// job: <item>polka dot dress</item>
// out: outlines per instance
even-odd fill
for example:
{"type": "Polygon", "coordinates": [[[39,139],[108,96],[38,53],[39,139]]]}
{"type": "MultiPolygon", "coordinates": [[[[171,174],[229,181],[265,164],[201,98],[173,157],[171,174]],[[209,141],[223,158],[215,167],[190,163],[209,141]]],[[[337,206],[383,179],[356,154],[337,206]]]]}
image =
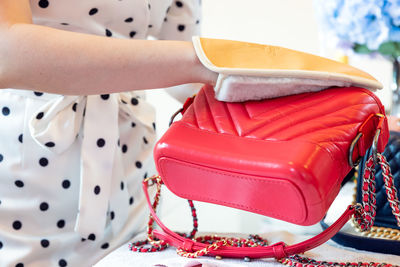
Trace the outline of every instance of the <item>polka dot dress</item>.
{"type": "MultiPolygon", "coordinates": [[[[144,91],[85,96],[66,96],[44,93],[36,91],[5,89],[0,91],[0,150],[0,266],[24,267],[49,266],[89,266],[145,229],[147,210],[141,187],[142,179],[155,173],[152,155],[156,129],[153,107],[146,102],[144,91]]],[[[34,23],[71,31],[82,32],[113,38],[148,38],[189,40],[193,34],[198,34],[200,18],[200,0],[184,0],[180,1],[162,0],[30,0],[34,23]]]]}

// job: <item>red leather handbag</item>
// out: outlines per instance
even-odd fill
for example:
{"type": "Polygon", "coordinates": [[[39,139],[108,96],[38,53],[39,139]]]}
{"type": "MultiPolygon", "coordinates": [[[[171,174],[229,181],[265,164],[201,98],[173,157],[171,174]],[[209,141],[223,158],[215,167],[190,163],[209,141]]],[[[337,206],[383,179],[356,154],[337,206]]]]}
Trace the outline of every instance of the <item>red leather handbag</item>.
{"type": "MultiPolygon", "coordinates": [[[[318,92],[295,95],[272,99],[239,103],[228,103],[215,100],[213,87],[205,85],[190,105],[186,105],[182,119],[173,123],[157,144],[154,151],[155,162],[162,181],[174,194],[183,198],[228,206],[264,215],[300,225],[310,225],[320,221],[339,192],[342,180],[371,146],[374,138],[377,151],[382,152],[388,140],[388,128],[383,106],[375,95],[366,89],[354,87],[328,89],[318,92]]],[[[265,247],[249,248],[251,247],[238,248],[226,246],[209,252],[209,254],[230,257],[274,257],[278,259],[316,247],[326,241],[338,231],[355,212],[355,207],[349,207],[339,220],[323,233],[302,243],[290,246],[280,243],[265,247]]],[[[154,212],[155,205],[150,203],[146,181],[143,186],[150,205],[152,217],[160,225],[161,230],[151,230],[154,236],[188,252],[204,249],[207,245],[188,239],[174,233],[164,226],[154,212]]]]}

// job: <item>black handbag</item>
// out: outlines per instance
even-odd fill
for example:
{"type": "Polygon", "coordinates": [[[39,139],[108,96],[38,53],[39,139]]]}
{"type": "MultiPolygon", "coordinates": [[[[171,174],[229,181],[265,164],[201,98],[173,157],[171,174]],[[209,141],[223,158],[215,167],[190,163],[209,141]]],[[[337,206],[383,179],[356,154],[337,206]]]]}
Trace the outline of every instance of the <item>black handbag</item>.
{"type": "MultiPolygon", "coordinates": [[[[362,232],[353,224],[356,229],[362,235],[353,234],[342,232],[337,233],[332,239],[335,242],[348,247],[352,247],[361,250],[391,254],[400,255],[400,230],[387,197],[382,170],[377,164],[375,167],[375,186],[376,208],[376,214],[373,226],[368,231],[362,232]]],[[[400,189],[400,132],[391,131],[389,141],[383,153],[389,163],[393,179],[394,187],[398,192],[400,189]]],[[[367,153],[360,162],[358,170],[356,173],[356,184],[355,203],[362,203],[363,193],[362,189],[363,181],[363,175],[365,168],[365,164],[372,152],[370,148],[367,153]]],[[[323,220],[321,224],[323,228],[329,227],[323,220]]]]}
{"type": "MultiPolygon", "coordinates": [[[[375,167],[376,187],[376,214],[374,226],[393,229],[400,230],[400,226],[397,226],[397,222],[395,218],[392,213],[392,210],[390,206],[386,196],[384,183],[383,181],[382,170],[377,166],[375,167]]],[[[383,153],[387,160],[390,166],[392,174],[394,179],[393,180],[395,187],[399,192],[400,188],[400,132],[391,131],[389,141],[383,153]]],[[[362,194],[361,181],[362,175],[358,175],[357,180],[357,185],[356,200],[358,204],[362,201],[362,194]]],[[[364,171],[366,156],[360,162],[358,174],[362,174],[364,171]]],[[[400,239],[400,231],[398,233],[400,239]]]]}

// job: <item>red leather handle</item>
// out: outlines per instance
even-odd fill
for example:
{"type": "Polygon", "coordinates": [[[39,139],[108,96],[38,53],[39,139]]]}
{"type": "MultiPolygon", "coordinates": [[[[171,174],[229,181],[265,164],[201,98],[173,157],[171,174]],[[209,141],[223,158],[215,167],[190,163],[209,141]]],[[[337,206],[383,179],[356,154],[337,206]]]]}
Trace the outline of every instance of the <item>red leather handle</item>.
{"type": "MultiPolygon", "coordinates": [[[[211,251],[208,255],[215,256],[220,256],[232,258],[241,258],[245,257],[254,258],[273,258],[280,259],[290,255],[302,253],[319,246],[327,241],[335,235],[353,215],[356,212],[353,206],[349,205],[346,210],[337,221],[321,233],[305,241],[289,246],[281,242],[265,247],[222,247],[215,251],[211,251]]],[[[193,252],[203,249],[208,246],[208,245],[185,238],[168,229],[161,221],[156,214],[152,206],[148,192],[148,181],[143,181],[143,188],[150,211],[151,215],[163,231],[157,230],[153,230],[153,235],[158,238],[167,242],[168,244],[177,248],[181,248],[188,252],[193,252]]]]}

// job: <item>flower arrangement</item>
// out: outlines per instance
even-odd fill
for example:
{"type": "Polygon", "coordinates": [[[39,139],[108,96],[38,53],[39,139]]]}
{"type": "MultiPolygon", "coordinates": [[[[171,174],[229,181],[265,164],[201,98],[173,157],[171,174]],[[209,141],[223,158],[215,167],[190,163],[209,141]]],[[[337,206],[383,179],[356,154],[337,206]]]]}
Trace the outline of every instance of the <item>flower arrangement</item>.
{"type": "Polygon", "coordinates": [[[315,4],[318,18],[321,23],[323,30],[332,33],[337,37],[339,46],[349,48],[358,53],[370,54],[376,52],[395,60],[400,57],[400,0],[315,0],[315,4]]]}

